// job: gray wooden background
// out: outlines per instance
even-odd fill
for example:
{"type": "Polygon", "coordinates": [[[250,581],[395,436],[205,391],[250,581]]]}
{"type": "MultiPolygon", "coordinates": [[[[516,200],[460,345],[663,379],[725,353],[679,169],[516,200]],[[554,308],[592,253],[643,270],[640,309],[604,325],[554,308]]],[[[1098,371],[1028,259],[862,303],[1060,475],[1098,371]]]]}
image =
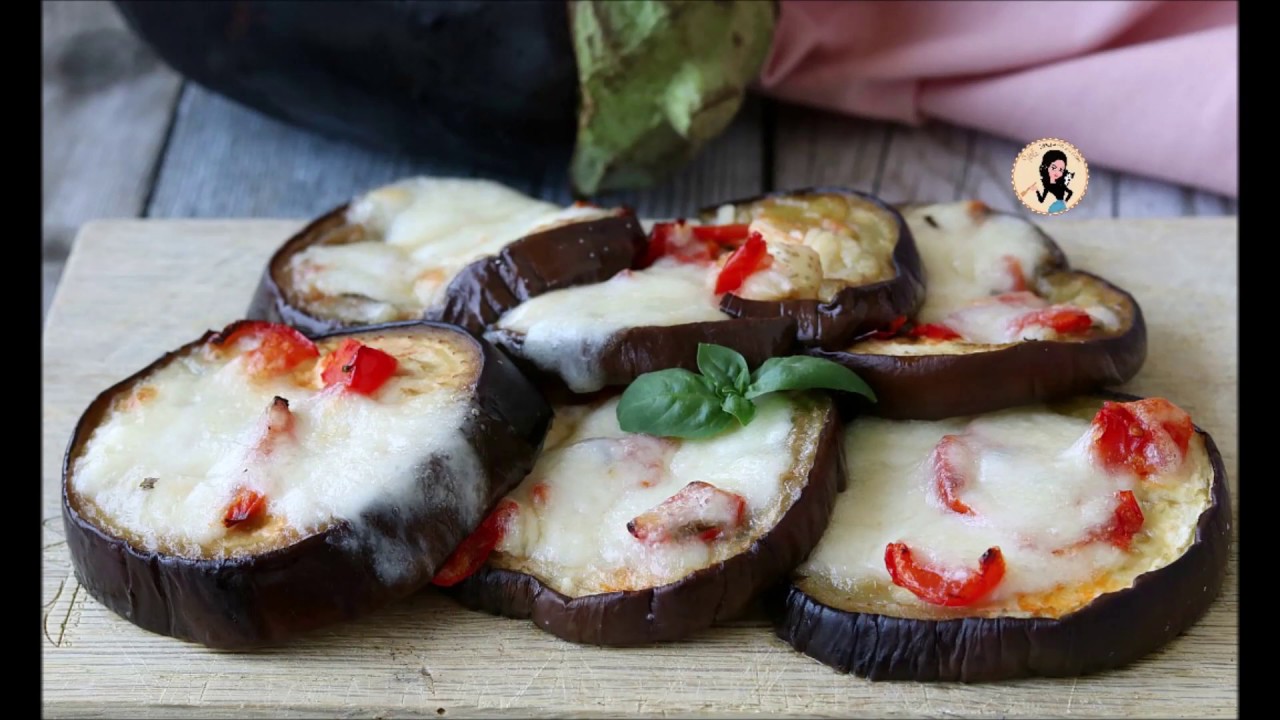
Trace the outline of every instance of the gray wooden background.
{"type": "MultiPolygon", "coordinates": [[[[469,174],[465,168],[440,168],[411,158],[374,152],[284,125],[183,81],[131,35],[109,2],[45,2],[43,6],[43,306],[46,311],[79,225],[91,219],[130,217],[310,217],[341,203],[359,191],[412,174],[469,174]]],[[[680,214],[707,203],[779,188],[828,183],[867,189],[891,201],[978,198],[995,207],[1025,213],[1009,189],[1009,168],[1021,144],[946,125],[915,128],[845,117],[751,98],[733,125],[696,162],[660,188],[611,197],[653,217],[680,214]]],[[[1092,168],[1087,198],[1070,213],[1072,218],[1236,214],[1235,200],[1121,173],[1092,168]]],[[[503,180],[530,193],[563,201],[570,197],[563,176],[503,180]]]]}

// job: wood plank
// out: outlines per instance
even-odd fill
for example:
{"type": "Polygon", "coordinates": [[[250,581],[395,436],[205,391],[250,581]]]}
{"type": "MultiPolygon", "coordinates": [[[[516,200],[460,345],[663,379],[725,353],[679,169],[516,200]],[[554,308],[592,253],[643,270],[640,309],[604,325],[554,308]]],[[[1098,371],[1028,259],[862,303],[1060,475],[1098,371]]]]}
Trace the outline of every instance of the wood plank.
{"type": "MultiPolygon", "coordinates": [[[[403,154],[384,153],[291,126],[194,85],[187,86],[179,103],[173,132],[147,215],[151,217],[312,217],[345,202],[360,192],[406,177],[421,174],[469,177],[475,175],[473,168],[435,163],[403,154]]],[[[536,192],[537,178],[502,178],[503,182],[526,192],[536,192]]]]}
{"type": "Polygon", "coordinates": [[[790,105],[778,106],[774,145],[775,150],[773,188],[783,190],[818,185],[840,185],[877,194],[890,147],[890,139],[896,130],[891,124],[790,105]]]}
{"type": "Polygon", "coordinates": [[[160,62],[152,52],[126,28],[113,4],[102,2],[42,2],[42,208],[43,252],[45,285],[43,311],[47,311],[54,287],[75,235],[83,221],[103,217],[131,217],[140,215],[182,80],[160,62]]]}
{"type": "Polygon", "coordinates": [[[931,123],[921,128],[893,126],[882,174],[877,185],[877,194],[886,201],[893,203],[919,202],[924,203],[949,202],[962,199],[962,187],[973,146],[973,134],[968,130],[941,123],[931,123]]]}
{"type": "MultiPolygon", "coordinates": [[[[478,717],[628,714],[724,717],[749,713],[818,716],[1106,716],[1233,717],[1237,712],[1238,572],[1234,551],[1225,590],[1204,619],[1162,651],[1119,671],[1071,680],[1035,680],[983,685],[872,683],[839,674],[790,650],[754,617],[677,644],[624,650],[573,646],[540,632],[530,624],[465,611],[431,590],[355,623],[320,631],[284,647],[249,653],[214,652],[141,631],[98,605],[71,577],[57,517],[59,456],[77,416],[94,394],[166,350],[240,315],[264,261],[298,221],[135,221],[92,223],[82,230],[44,334],[43,484],[45,497],[42,688],[46,711],[55,716],[223,717],[316,716],[478,717]]],[[[1219,441],[1233,489],[1238,487],[1236,224],[1234,219],[1063,221],[1055,223],[1055,234],[1076,266],[1100,270],[1135,294],[1147,316],[1151,350],[1142,374],[1124,389],[1143,394],[1165,394],[1187,408],[1219,441]]]]}
{"type": "MultiPolygon", "coordinates": [[[[476,176],[474,168],[439,164],[406,155],[381,153],[284,124],[192,85],[186,91],[179,106],[173,136],[149,213],[152,217],[223,217],[314,216],[360,192],[400,178],[418,174],[476,176]]],[[[762,151],[759,102],[752,100],[724,134],[712,142],[692,164],[655,189],[603,195],[599,202],[629,204],[642,214],[659,217],[688,213],[708,202],[761,192],[762,151]]],[[[492,176],[522,191],[566,204],[572,201],[564,169],[558,168],[540,177],[492,176]]]]}

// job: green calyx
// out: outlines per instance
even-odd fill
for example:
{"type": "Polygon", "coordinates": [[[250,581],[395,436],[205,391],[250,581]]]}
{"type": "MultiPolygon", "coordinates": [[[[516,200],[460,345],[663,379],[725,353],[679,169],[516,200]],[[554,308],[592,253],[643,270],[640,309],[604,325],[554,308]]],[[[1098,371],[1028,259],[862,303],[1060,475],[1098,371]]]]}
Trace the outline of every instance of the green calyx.
{"type": "Polygon", "coordinates": [[[746,87],[757,75],[771,45],[776,16],[776,3],[763,0],[571,0],[570,16],[581,91],[578,135],[570,172],[575,191],[586,196],[601,191],[645,186],[688,162],[710,140],[726,128],[741,106],[746,87]]]}

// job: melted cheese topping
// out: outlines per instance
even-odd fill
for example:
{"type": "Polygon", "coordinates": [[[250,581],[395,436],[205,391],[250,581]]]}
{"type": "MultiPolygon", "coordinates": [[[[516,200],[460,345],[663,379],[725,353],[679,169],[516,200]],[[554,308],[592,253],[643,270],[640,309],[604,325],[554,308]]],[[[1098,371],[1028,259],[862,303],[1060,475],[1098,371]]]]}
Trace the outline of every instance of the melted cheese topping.
{"type": "MultiPolygon", "coordinates": [[[[479,463],[461,431],[469,411],[475,353],[450,334],[431,338],[362,334],[359,341],[394,355],[400,363],[395,374],[371,396],[322,387],[317,363],[308,361],[291,377],[251,379],[244,370],[244,355],[228,357],[199,348],[140,379],[130,395],[108,410],[75,459],[69,481],[79,511],[136,547],[189,557],[225,557],[267,551],[324,530],[344,519],[354,525],[353,542],[372,550],[382,577],[393,578],[413,566],[402,528],[365,528],[361,515],[391,503],[407,510],[425,505],[455,508],[465,522],[476,523],[484,508],[479,463]],[[254,453],[265,410],[275,395],[287,399],[295,420],[294,441],[280,441],[266,458],[254,453]],[[221,519],[242,486],[266,495],[268,516],[262,527],[253,531],[225,528],[221,519]],[[420,484],[424,459],[438,457],[461,483],[420,484]]],[[[340,338],[318,342],[322,354],[339,345],[340,338]]]]}
{"type": "Polygon", "coordinates": [[[1033,225],[1017,217],[988,212],[982,204],[959,202],[909,208],[903,213],[915,239],[926,274],[928,286],[925,303],[915,319],[916,324],[941,323],[962,335],[957,341],[902,336],[889,339],[868,339],[857,342],[848,350],[854,353],[905,356],[959,354],[993,351],[1021,341],[1038,340],[1081,342],[1124,330],[1132,319],[1133,307],[1129,299],[1106,284],[1072,271],[1046,272],[1054,260],[1048,245],[1033,225]],[[1092,324],[1087,331],[1059,333],[1046,322],[1018,322],[1032,313],[1065,309],[1082,311],[1090,316],[1092,324]],[[1020,275],[1027,285],[1027,292],[1018,292],[1020,275]]]}
{"type": "Polygon", "coordinates": [[[774,259],[772,266],[749,277],[737,294],[747,299],[774,300],[813,298],[828,301],[844,288],[886,280],[896,274],[891,257],[900,236],[896,218],[876,205],[858,198],[839,194],[804,194],[767,197],[740,207],[724,206],[717,213],[717,222],[748,222],[752,231],[761,233],[774,259]]]}
{"type": "Polygon", "coordinates": [[[1165,566],[1183,554],[1193,541],[1197,519],[1208,506],[1213,473],[1201,437],[1194,435],[1184,464],[1175,471],[1143,481],[1127,474],[1111,475],[1096,465],[1088,451],[1091,423],[1082,417],[1026,408],[967,418],[925,422],[860,418],[846,430],[845,445],[849,485],[839,498],[827,533],[799,571],[801,588],[842,609],[909,617],[988,616],[1060,616],[1088,603],[1099,594],[1128,587],[1139,574],[1165,566]],[[934,568],[973,572],[986,549],[999,546],[1007,563],[1004,579],[988,597],[969,607],[945,608],[931,605],[892,583],[884,561],[886,545],[904,541],[923,564],[934,568]],[[978,459],[957,496],[976,513],[964,516],[947,509],[937,496],[932,456],[935,445],[947,434],[960,435],[978,459]],[[1116,491],[1133,490],[1146,521],[1127,552],[1104,541],[1088,542],[1089,536],[1113,517],[1116,491]]]}
{"type": "Polygon", "coordinates": [[[290,258],[287,269],[294,294],[301,306],[318,314],[351,322],[368,323],[418,318],[440,298],[451,279],[469,263],[497,252],[516,239],[559,224],[605,216],[608,211],[592,207],[562,208],[526,196],[500,184],[481,180],[417,177],[381,187],[351,201],[346,220],[361,232],[342,234],[340,242],[314,244],[290,258]]]}
{"type": "Polygon", "coordinates": [[[1050,262],[1051,252],[1035,226],[1016,216],[976,212],[969,201],[909,208],[903,214],[915,240],[925,271],[928,286],[925,302],[917,316],[919,323],[941,323],[953,312],[963,309],[975,300],[1017,289],[1007,258],[1015,258],[1029,282],[1037,275],[1037,269],[1050,262]]]}
{"type": "Polygon", "coordinates": [[[619,332],[630,328],[648,326],[669,326],[695,322],[727,320],[713,292],[717,268],[708,264],[686,264],[664,257],[646,270],[620,272],[606,282],[555,290],[530,299],[502,316],[488,337],[495,339],[503,333],[514,333],[522,337],[518,352],[542,370],[558,374],[574,392],[588,392],[600,389],[605,381],[599,362],[599,351],[619,332]]]}
{"type": "Polygon", "coordinates": [[[676,581],[695,571],[743,552],[753,541],[768,532],[799,497],[814,459],[817,439],[827,412],[825,404],[815,404],[778,393],[761,398],[755,420],[748,426],[707,440],[685,441],[624,433],[617,427],[616,398],[595,406],[559,407],[545,449],[530,475],[508,497],[519,505],[518,515],[490,560],[491,565],[533,574],[550,587],[570,596],[655,587],[676,581]],[[746,530],[709,543],[696,538],[658,543],[643,543],[628,532],[627,523],[697,480],[745,497],[747,512],[746,530]]]}

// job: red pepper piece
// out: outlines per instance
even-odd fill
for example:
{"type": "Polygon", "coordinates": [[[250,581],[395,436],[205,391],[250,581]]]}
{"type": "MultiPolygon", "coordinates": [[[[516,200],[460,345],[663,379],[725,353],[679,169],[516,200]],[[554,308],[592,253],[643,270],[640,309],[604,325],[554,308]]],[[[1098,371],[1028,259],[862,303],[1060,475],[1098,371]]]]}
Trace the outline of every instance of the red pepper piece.
{"type": "Polygon", "coordinates": [[[651,231],[647,251],[640,264],[641,268],[648,267],[662,257],[669,256],[686,263],[708,263],[718,254],[719,250],[717,243],[697,239],[691,229],[682,218],[673,222],[656,223],[651,231]]]}
{"type": "Polygon", "coordinates": [[[1127,470],[1143,478],[1177,468],[1184,460],[1194,426],[1189,415],[1168,400],[1161,398],[1149,398],[1127,403],[1105,402],[1092,421],[1094,429],[1093,450],[1104,467],[1110,470],[1127,470]]]}
{"type": "Polygon", "coordinates": [[[908,335],[912,337],[919,337],[938,340],[950,340],[959,339],[963,336],[945,325],[933,323],[915,325],[908,335]]]}
{"type": "Polygon", "coordinates": [[[932,457],[935,475],[934,487],[944,505],[957,514],[974,515],[973,510],[957,496],[966,483],[967,470],[972,468],[974,460],[972,451],[959,435],[945,435],[935,447],[932,457]]]}
{"type": "Polygon", "coordinates": [[[214,340],[217,347],[231,350],[244,343],[257,343],[244,352],[246,369],[253,376],[268,376],[288,372],[307,359],[320,356],[316,345],[299,331],[286,325],[261,321],[241,321],[230,326],[214,340]]]}
{"type": "Polygon", "coordinates": [[[480,524],[453,552],[437,572],[432,581],[434,585],[445,587],[455,585],[473,574],[483,565],[506,534],[512,521],[519,513],[519,507],[513,500],[503,499],[497,506],[480,524]]]}
{"type": "Polygon", "coordinates": [[[868,333],[866,337],[873,339],[890,339],[897,335],[908,319],[905,315],[899,315],[891,321],[889,325],[883,330],[878,330],[868,333]]]}
{"type": "Polygon", "coordinates": [[[1113,545],[1126,551],[1130,546],[1133,538],[1142,528],[1145,518],[1133,492],[1128,490],[1115,493],[1118,502],[1113,518],[1106,531],[1106,539],[1113,545]]]}
{"type": "Polygon", "coordinates": [[[742,496],[722,490],[708,483],[696,481],[688,484],[674,495],[627,523],[627,530],[639,541],[653,543],[684,539],[695,536],[706,542],[710,542],[743,525],[746,518],[746,500],[742,496]]]}
{"type": "Polygon", "coordinates": [[[903,543],[891,543],[886,547],[885,563],[894,584],[906,588],[922,600],[931,604],[953,607],[968,606],[980,600],[996,588],[1002,580],[1005,573],[1005,563],[999,547],[989,548],[981,557],[978,570],[956,578],[954,573],[943,574],[916,563],[908,546],[903,543]]]}
{"type": "Polygon", "coordinates": [[[230,528],[255,524],[265,515],[266,503],[265,496],[251,489],[241,488],[224,514],[223,523],[225,527],[230,528]]]}
{"type": "Polygon", "coordinates": [[[735,250],[729,257],[718,275],[715,288],[716,295],[731,292],[741,287],[746,278],[763,267],[769,256],[766,243],[762,235],[754,231],[748,237],[744,244],[735,250]]]}
{"type": "Polygon", "coordinates": [[[277,395],[267,407],[263,432],[258,442],[256,449],[265,455],[270,453],[284,441],[292,437],[296,424],[296,418],[289,406],[289,401],[277,395]]]}
{"type": "Polygon", "coordinates": [[[380,388],[394,373],[398,365],[394,357],[378,349],[364,345],[353,339],[347,337],[341,345],[323,359],[322,378],[326,388],[337,384],[345,385],[351,391],[368,395],[380,388]]]}
{"type": "Polygon", "coordinates": [[[749,237],[749,224],[729,224],[727,225],[708,225],[692,227],[693,238],[703,241],[708,241],[720,244],[735,245],[749,237]]]}
{"type": "Polygon", "coordinates": [[[1015,331],[1020,332],[1034,326],[1048,327],[1061,334],[1066,335],[1087,331],[1092,325],[1093,321],[1091,316],[1081,309],[1067,306],[1055,306],[1036,311],[1020,317],[1015,321],[1015,331]]]}

